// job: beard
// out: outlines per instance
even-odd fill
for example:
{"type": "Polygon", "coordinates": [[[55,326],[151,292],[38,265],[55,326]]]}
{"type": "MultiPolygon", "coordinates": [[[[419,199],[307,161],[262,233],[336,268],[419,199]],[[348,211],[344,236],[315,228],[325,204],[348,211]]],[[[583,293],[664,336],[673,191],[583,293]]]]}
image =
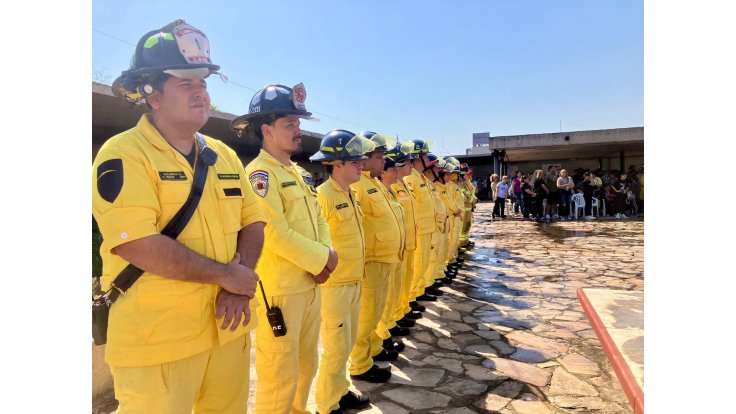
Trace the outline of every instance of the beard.
{"type": "Polygon", "coordinates": [[[300,141],[294,146],[293,146],[287,150],[290,156],[297,155],[295,154],[300,154],[302,151],[302,136],[299,136],[292,139],[292,142],[295,142],[298,138],[300,141]]]}

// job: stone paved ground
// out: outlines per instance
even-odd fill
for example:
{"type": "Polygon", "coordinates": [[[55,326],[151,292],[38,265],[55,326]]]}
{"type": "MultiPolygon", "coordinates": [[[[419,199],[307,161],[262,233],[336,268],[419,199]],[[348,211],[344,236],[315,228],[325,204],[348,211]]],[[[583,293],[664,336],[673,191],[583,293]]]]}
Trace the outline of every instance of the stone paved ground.
{"type": "MultiPolygon", "coordinates": [[[[476,413],[527,414],[565,413],[632,413],[626,397],[576,297],[576,289],[586,287],[643,290],[643,219],[592,221],[567,221],[544,224],[511,219],[490,223],[490,203],[478,204],[472,233],[476,246],[467,256],[466,265],[438,302],[427,304],[427,311],[405,342],[408,346],[392,367],[393,377],[388,384],[354,383],[355,388],[369,395],[373,405],[361,413],[448,413],[453,414],[476,413]]],[[[313,388],[309,408],[315,410],[313,388]]],[[[256,378],[252,368],[251,397],[256,378]]],[[[253,397],[248,408],[252,413],[253,397]]]]}

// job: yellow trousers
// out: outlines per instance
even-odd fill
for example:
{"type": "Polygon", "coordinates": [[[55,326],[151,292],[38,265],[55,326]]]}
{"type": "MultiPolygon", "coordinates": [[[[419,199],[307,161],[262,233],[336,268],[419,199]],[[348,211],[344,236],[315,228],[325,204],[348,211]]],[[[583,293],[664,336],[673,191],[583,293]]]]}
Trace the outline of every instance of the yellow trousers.
{"type": "Polygon", "coordinates": [[[472,208],[466,207],[463,211],[461,223],[460,235],[459,236],[459,246],[464,246],[468,244],[469,240],[469,231],[472,224],[472,208]]]}
{"type": "Polygon", "coordinates": [[[394,265],[389,263],[370,261],[365,263],[365,271],[363,279],[357,335],[354,346],[350,355],[350,374],[357,375],[362,374],[369,370],[373,364],[372,356],[380,353],[380,347],[374,350],[370,336],[375,335],[375,330],[382,314],[386,302],[387,294],[386,290],[388,278],[394,265]]]}
{"type": "Polygon", "coordinates": [[[425,283],[424,274],[429,264],[430,258],[432,233],[426,233],[424,234],[417,234],[417,248],[414,255],[414,265],[411,289],[409,297],[410,301],[415,301],[417,297],[423,294],[426,286],[425,283]]]}
{"type": "Polygon", "coordinates": [[[339,399],[347,393],[350,383],[346,374],[346,365],[357,336],[358,321],[361,297],[361,282],[337,286],[322,286],[321,323],[320,336],[323,347],[317,376],[316,393],[317,412],[322,413],[328,413],[339,408],[339,399]]]}
{"type": "Polygon", "coordinates": [[[169,414],[212,413],[237,413],[242,414],[246,412],[249,386],[250,332],[226,344],[181,360],[163,364],[140,367],[110,367],[114,380],[115,397],[119,402],[117,413],[124,414],[151,413],[169,414]]]}
{"type": "Polygon", "coordinates": [[[449,247],[449,233],[442,233],[439,237],[439,244],[438,244],[436,261],[437,262],[433,263],[435,271],[435,279],[439,279],[445,277],[444,272],[446,268],[446,258],[448,253],[449,247]]]}
{"type": "Polygon", "coordinates": [[[309,413],[306,408],[309,391],[317,369],[318,355],[318,340],[320,324],[320,288],[316,286],[309,291],[297,294],[268,297],[269,304],[281,308],[288,334],[275,338],[266,316],[266,307],[262,305],[258,307],[258,326],[256,330],[256,371],[257,375],[256,388],[255,413],[266,414],[309,413]]]}
{"type": "Polygon", "coordinates": [[[387,283],[387,295],[385,304],[380,318],[375,331],[375,335],[371,335],[371,350],[377,349],[372,356],[377,355],[382,348],[382,341],[391,337],[389,330],[396,326],[396,319],[394,319],[395,308],[401,296],[401,289],[403,277],[403,261],[392,264],[392,268],[387,283]]]}
{"type": "Polygon", "coordinates": [[[456,260],[459,240],[461,221],[461,217],[455,217],[450,219],[451,225],[451,229],[449,235],[449,245],[446,259],[446,263],[454,263],[456,260]]]}
{"type": "Polygon", "coordinates": [[[404,250],[404,258],[402,264],[403,267],[401,281],[401,293],[396,305],[394,313],[394,320],[397,321],[402,318],[411,310],[409,305],[414,269],[414,255],[416,250],[404,250]]]}
{"type": "Polygon", "coordinates": [[[425,286],[429,287],[432,285],[437,277],[438,268],[444,264],[445,255],[442,253],[446,250],[447,238],[447,234],[443,232],[437,231],[432,233],[432,237],[430,257],[429,263],[424,274],[425,286]]]}

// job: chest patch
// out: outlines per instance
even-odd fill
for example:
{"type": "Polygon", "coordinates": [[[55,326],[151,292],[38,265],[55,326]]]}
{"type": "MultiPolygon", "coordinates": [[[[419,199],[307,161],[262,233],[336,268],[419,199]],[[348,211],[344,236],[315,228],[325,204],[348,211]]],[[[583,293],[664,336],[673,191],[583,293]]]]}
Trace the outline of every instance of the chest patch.
{"type": "Polygon", "coordinates": [[[379,191],[375,188],[372,188],[368,190],[367,191],[368,194],[373,194],[378,192],[379,191]]]}
{"type": "Polygon", "coordinates": [[[217,173],[218,179],[225,180],[238,180],[239,178],[239,174],[218,174],[217,173]]]}
{"type": "Polygon", "coordinates": [[[240,188],[227,188],[223,189],[225,195],[229,197],[234,196],[242,196],[242,193],[240,188]]]}
{"type": "Polygon", "coordinates": [[[419,187],[424,187],[427,185],[423,183],[419,185],[421,186],[419,187]]]}
{"type": "Polygon", "coordinates": [[[159,171],[159,176],[161,180],[176,181],[185,181],[188,179],[183,171],[159,171]]]}
{"type": "Polygon", "coordinates": [[[350,206],[346,203],[344,203],[336,205],[336,209],[338,210],[349,207],[350,206]]]}
{"type": "Polygon", "coordinates": [[[281,184],[281,187],[284,188],[292,186],[296,186],[297,185],[296,181],[288,181],[290,182],[285,182],[281,184]]]}
{"type": "Polygon", "coordinates": [[[258,195],[264,198],[268,191],[268,172],[261,170],[256,170],[249,175],[249,180],[254,191],[258,195]]]}

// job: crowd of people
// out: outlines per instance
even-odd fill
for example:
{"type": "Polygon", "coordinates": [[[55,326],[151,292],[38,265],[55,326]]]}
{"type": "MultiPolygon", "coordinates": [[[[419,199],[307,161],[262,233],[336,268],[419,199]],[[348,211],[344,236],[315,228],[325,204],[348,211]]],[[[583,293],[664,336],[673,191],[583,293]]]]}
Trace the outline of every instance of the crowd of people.
{"type": "Polygon", "coordinates": [[[350,391],[350,379],[383,384],[392,372],[373,363],[377,361],[395,361],[406,346],[401,340],[427,309],[421,302],[435,302],[463,265],[463,253],[474,246],[469,237],[476,194],[471,168],[452,157],[445,159],[430,152],[427,142],[417,139],[400,143],[388,135],[367,131],[357,133],[339,129],[328,132],[310,161],[325,164],[330,176],[317,187],[310,173],[290,159],[301,150],[300,119],[310,119],[304,86],[267,85],[252,97],[247,113],[232,120],[231,129],[262,144],[257,158],[244,166],[235,152],[221,141],[198,133],[210,116],[210,100],[205,79],[220,69],[211,62],[206,34],[180,19],[141,37],[129,68],[113,83],[113,93],[131,103],[145,103],[150,109],[133,128],[107,140],[96,155],[92,171],[93,214],[103,238],[100,249],[103,265],[101,284],[104,294],[93,301],[110,312],[105,326],[96,325],[95,343],[106,343],[105,358],[112,372],[119,413],[147,412],[246,413],[249,394],[250,332],[255,330],[255,413],[305,413],[310,388],[315,379],[317,412],[336,414],[370,405],[368,396],[350,391]],[[324,345],[319,357],[318,340],[324,345]]]}
{"type": "Polygon", "coordinates": [[[513,217],[544,222],[555,220],[570,220],[577,216],[573,209],[577,207],[573,202],[575,194],[581,194],[584,201],[584,213],[578,217],[587,220],[596,219],[593,214],[594,200],[598,205],[598,217],[612,217],[618,219],[624,219],[643,213],[644,205],[644,168],[631,165],[626,173],[613,169],[608,171],[576,169],[572,175],[565,169],[560,169],[560,165],[549,165],[546,172],[540,169],[528,174],[517,170],[509,183],[509,176],[500,177],[494,173],[488,177],[489,196],[494,203],[492,219],[506,219],[505,209],[506,201],[510,198],[513,208],[513,217]]]}

